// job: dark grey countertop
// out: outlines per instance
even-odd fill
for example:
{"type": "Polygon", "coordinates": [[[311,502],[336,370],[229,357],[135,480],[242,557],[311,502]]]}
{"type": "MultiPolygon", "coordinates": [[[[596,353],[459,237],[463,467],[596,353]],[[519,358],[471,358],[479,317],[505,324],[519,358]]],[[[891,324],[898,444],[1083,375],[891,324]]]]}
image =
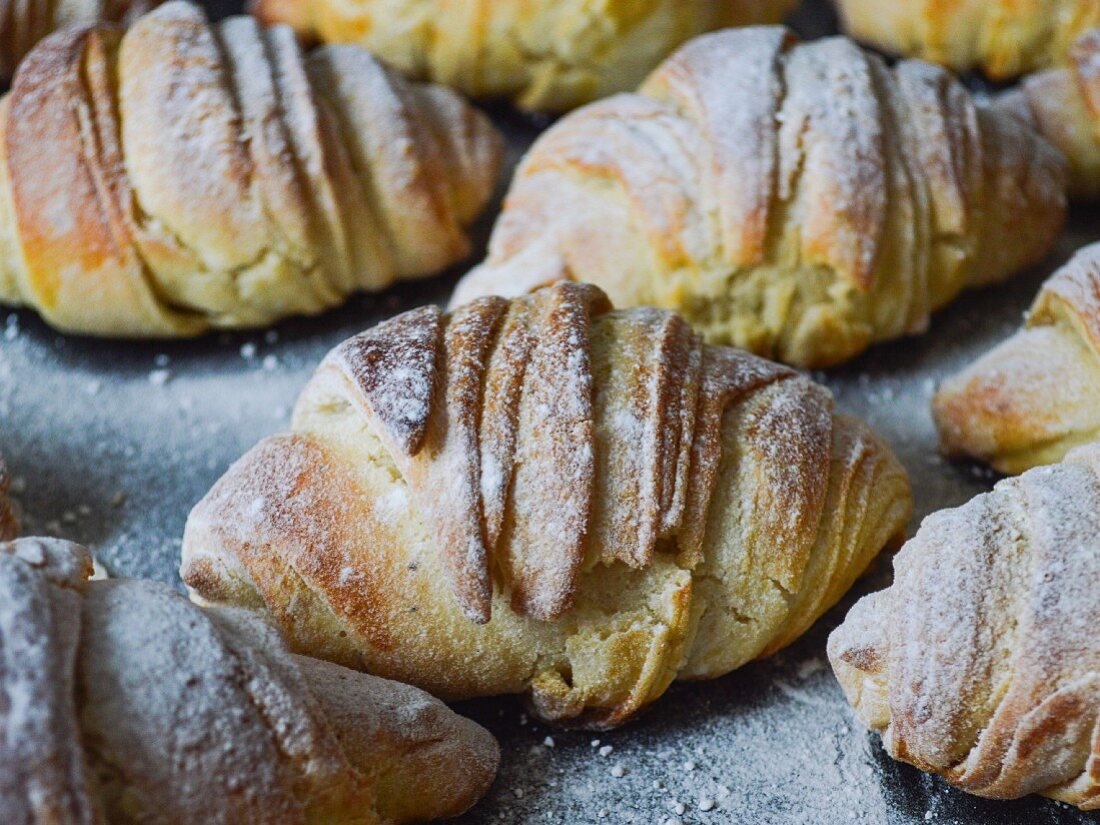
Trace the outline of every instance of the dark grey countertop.
{"type": "MultiPolygon", "coordinates": [[[[232,462],[262,437],[286,427],[295,396],[327,349],[390,314],[425,302],[445,300],[461,270],[373,297],[356,297],[345,307],[318,319],[289,321],[266,333],[224,335],[180,343],[116,343],[61,337],[28,312],[0,313],[0,447],[14,472],[28,532],[61,535],[90,545],[112,574],[175,581],[180,537],[188,510],[232,462]]],[[[668,819],[704,823],[957,823],[961,825],[1036,825],[1100,821],[1041,798],[1006,804],[976,800],[885,756],[877,740],[856,724],[824,660],[824,640],[856,596],[887,583],[890,563],[885,559],[851,596],[795,645],[778,655],[713,682],[675,686],[647,714],[621,730],[601,735],[553,732],[526,721],[520,701],[510,698],[468,703],[459,709],[487,725],[501,740],[504,762],[494,790],[462,823],[660,823],[668,819]]],[[[1039,283],[1079,245],[1100,237],[1100,214],[1075,214],[1071,231],[1048,263],[1006,285],[965,297],[938,316],[927,336],[878,348],[855,363],[824,378],[844,410],[866,418],[895,448],[914,480],[918,518],[943,507],[957,505],[991,486],[993,477],[973,466],[949,464],[938,457],[928,403],[936,383],[1016,328],[1039,283]]],[[[511,137],[514,157],[538,131],[531,121],[507,109],[492,112],[511,137]]],[[[808,36],[830,30],[829,15],[812,3],[795,21],[808,36]]],[[[211,3],[224,11],[238,4],[211,3]]]]}

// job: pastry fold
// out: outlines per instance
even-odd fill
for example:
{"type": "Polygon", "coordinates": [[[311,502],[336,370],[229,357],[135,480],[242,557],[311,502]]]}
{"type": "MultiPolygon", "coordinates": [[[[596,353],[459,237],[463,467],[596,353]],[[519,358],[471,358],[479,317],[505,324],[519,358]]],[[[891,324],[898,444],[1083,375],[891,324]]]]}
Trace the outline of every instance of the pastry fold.
{"type": "Polygon", "coordinates": [[[1040,465],[1059,462],[1071,449],[1100,439],[1100,243],[1082,249],[1044,284],[1026,319],[1023,329],[942,385],[933,401],[933,414],[940,433],[941,448],[948,456],[964,456],[987,462],[1002,473],[1015,474],[1040,465]]]}
{"type": "Polygon", "coordinates": [[[445,87],[408,82],[356,46],[324,47],[304,56],[287,26],[262,29],[252,17],[234,17],[212,26],[197,6],[176,0],[139,19],[125,34],[110,28],[72,28],[43,41],[25,61],[0,109],[0,303],[27,304],[63,331],[111,337],[191,336],[210,329],[261,326],[290,315],[319,313],[359,290],[380,290],[398,280],[433,274],[464,257],[471,249],[466,230],[492,194],[501,158],[502,140],[486,118],[445,87]]]}
{"type": "Polygon", "coordinates": [[[876,342],[924,332],[933,313],[967,288],[997,283],[1044,257],[1059,237],[1065,214],[1065,162],[1054,148],[1014,116],[977,107],[967,91],[942,68],[906,60],[891,68],[844,37],[800,43],[783,27],[759,27],[704,35],[687,44],[655,71],[636,94],[617,96],[572,113],[542,135],[521,163],[491,239],[488,260],[460,281],[452,305],[486,294],[511,295],[567,277],[599,285],[620,306],[657,306],[679,311],[714,344],[733,344],[798,367],[826,367],[848,360],[876,342]]]}
{"type": "Polygon", "coordinates": [[[23,539],[0,547],[0,819],[7,825],[106,823],[325,825],[392,825],[458,815],[483,795],[495,775],[499,754],[492,735],[417,689],[288,653],[275,631],[250,612],[223,608],[201,610],[166,585],[143,581],[89,581],[93,562],[85,548],[57,540],[23,539]]]}
{"type": "Polygon", "coordinates": [[[1065,155],[1069,164],[1069,192],[1075,200],[1093,201],[1100,197],[1100,28],[1092,28],[1076,40],[1060,66],[1025,78],[1020,85],[994,98],[994,107],[1019,117],[1036,129],[1065,155]]]}
{"type": "Polygon", "coordinates": [[[931,515],[896,558],[894,585],[859,601],[829,640],[828,653],[835,672],[861,723],[879,733],[889,755],[941,776],[965,791],[997,800],[1039,793],[1088,810],[1100,809],[1100,643],[1096,631],[1100,618],[1100,602],[1094,593],[1100,571],[1100,446],[1092,445],[1074,452],[1062,464],[1031,470],[958,508],[931,515]]]}
{"type": "Polygon", "coordinates": [[[714,678],[793,642],[846,591],[882,548],[902,535],[912,506],[907,476],[889,449],[861,423],[835,414],[828,391],[789,369],[737,350],[706,345],[678,315],[651,308],[613,311],[602,291],[566,282],[518,299],[482,298],[448,314],[430,306],[398,316],[342,344],[327,357],[298,401],[291,431],[263,441],[229,470],[191,514],[184,539],[182,576],[199,601],[254,608],[273,618],[295,650],[415,684],[448,699],[511,693],[528,694],[536,714],[549,721],[596,728],[615,726],[661,695],[674,679],[714,678]]]}

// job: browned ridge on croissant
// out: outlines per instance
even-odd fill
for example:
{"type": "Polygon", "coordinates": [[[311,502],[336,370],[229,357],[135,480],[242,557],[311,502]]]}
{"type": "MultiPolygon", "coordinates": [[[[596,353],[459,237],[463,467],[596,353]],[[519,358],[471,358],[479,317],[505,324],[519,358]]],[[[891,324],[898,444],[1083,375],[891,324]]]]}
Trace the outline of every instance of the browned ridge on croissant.
{"type": "Polygon", "coordinates": [[[500,757],[492,735],[419,690],[289,653],[274,630],[249,612],[220,608],[203,611],[166,585],[147,581],[88,581],[93,564],[86,548],[48,539],[23,539],[0,547],[0,820],[6,825],[96,825],[157,822],[166,825],[392,825],[457,815],[472,805],[490,786],[500,757]]]}
{"type": "Polygon", "coordinates": [[[634,94],[615,96],[572,113],[543,134],[522,161],[492,236],[488,259],[460,282],[451,305],[488,293],[509,296],[568,277],[598,285],[620,306],[657,306],[681,312],[711,343],[736,345],[799,367],[824,367],[851,359],[873,343],[926,331],[932,314],[964,290],[1001,281],[1044,257],[1060,235],[1065,215],[1065,161],[1051,145],[1015,117],[977,106],[965,88],[943,69],[911,60],[892,66],[843,37],[801,43],[781,27],[755,27],[698,36],[665,61],[634,94]]]}
{"type": "Polygon", "coordinates": [[[792,642],[843,594],[884,545],[903,532],[911,504],[907,478],[891,452],[860,423],[834,415],[829,392],[791,370],[733,349],[706,346],[678,315],[654,309],[614,310],[595,287],[566,283],[514,300],[481,298],[446,315],[433,306],[406,313],[352,339],[330,353],[298,401],[292,433],[266,440],[234,466],[190,515],[184,545],[182,577],[203,601],[244,605],[268,612],[299,650],[422,686],[446,698],[529,692],[542,717],[598,727],[616,725],[665,690],[672,679],[713,677],[792,642]]]}
{"type": "Polygon", "coordinates": [[[957,508],[931,515],[896,558],[894,585],[857,603],[829,641],[829,658],[860,722],[881,734],[884,746],[893,757],[942,776],[967,792],[995,799],[1011,799],[1038,792],[1086,810],[1100,810],[1100,600],[1095,595],[1100,573],[1100,444],[1071,453],[1064,463],[1032,470],[957,508]]]}
{"type": "Polygon", "coordinates": [[[1024,328],[943,384],[932,401],[943,452],[953,456],[966,456],[991,463],[999,471],[1012,474],[1061,460],[1074,448],[1100,439],[1100,243],[1083,248],[1044,284],[1028,314],[1024,328]]]}
{"type": "Polygon", "coordinates": [[[94,25],[101,23],[125,23],[139,16],[157,4],[161,0],[0,0],[0,77],[10,78],[23,58],[41,40],[51,33],[63,27],[94,25]]]}
{"type": "Polygon", "coordinates": [[[181,336],[216,328],[264,325],[288,315],[318,313],[358,290],[380,290],[397,280],[433,274],[464,257],[470,249],[466,231],[492,192],[501,158],[501,139],[486,118],[444,87],[407,82],[356,46],[323,47],[304,57],[289,27],[262,28],[250,17],[232,17],[212,27],[197,6],[176,0],[139,19],[124,35],[113,28],[72,28],[45,40],[27,57],[0,112],[0,303],[28,304],[61,330],[105,336],[181,336]]]}

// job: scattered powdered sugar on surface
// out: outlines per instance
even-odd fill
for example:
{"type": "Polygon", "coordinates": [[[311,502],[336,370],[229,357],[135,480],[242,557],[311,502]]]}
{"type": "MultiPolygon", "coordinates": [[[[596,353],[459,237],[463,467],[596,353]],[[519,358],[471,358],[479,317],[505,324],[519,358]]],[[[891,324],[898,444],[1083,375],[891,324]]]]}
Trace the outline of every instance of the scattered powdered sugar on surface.
{"type": "MultiPolygon", "coordinates": [[[[263,437],[288,428],[288,411],[316,366],[330,348],[400,310],[448,298],[454,275],[401,288],[385,297],[358,300],[324,317],[280,325],[274,342],[259,332],[174,343],[98,342],[60,336],[27,312],[5,314],[0,326],[0,447],[11,470],[28,533],[53,532],[89,544],[113,575],[139,575],[178,583],[179,542],[187,512],[236,459],[263,437]],[[163,387],[149,386],[149,373],[168,368],[173,378],[163,387]],[[277,355],[280,368],[266,373],[261,363],[267,354],[277,355]],[[153,360],[162,353],[171,356],[166,368],[153,360]],[[250,343],[251,359],[242,358],[241,346],[250,343]]],[[[490,727],[503,745],[502,772],[488,799],[458,821],[464,825],[528,823],[733,823],[749,825],[855,824],[878,825],[1081,825],[1092,820],[1056,803],[1036,799],[1002,805],[972,798],[885,757],[876,739],[854,721],[830,672],[820,669],[827,632],[840,621],[855,596],[888,584],[889,563],[883,563],[801,641],[778,656],[713,682],[675,686],[651,711],[622,729],[598,735],[614,751],[601,758],[590,745],[592,735],[521,723],[521,705],[511,698],[464,704],[458,709],[490,727]],[[807,705],[784,693],[780,682],[827,705],[807,705]],[[609,775],[615,763],[625,768],[621,779],[609,775]]],[[[995,480],[986,472],[940,459],[928,409],[930,389],[1016,330],[1040,283],[1071,250],[1097,238],[1095,214],[1079,215],[1054,261],[1008,284],[964,298],[936,317],[928,335],[879,348],[850,366],[823,376],[842,411],[863,417],[892,445],[914,478],[918,520],[931,511],[963,503],[995,480]]],[[[534,129],[514,115],[500,114],[515,141],[529,141],[534,129]]]]}

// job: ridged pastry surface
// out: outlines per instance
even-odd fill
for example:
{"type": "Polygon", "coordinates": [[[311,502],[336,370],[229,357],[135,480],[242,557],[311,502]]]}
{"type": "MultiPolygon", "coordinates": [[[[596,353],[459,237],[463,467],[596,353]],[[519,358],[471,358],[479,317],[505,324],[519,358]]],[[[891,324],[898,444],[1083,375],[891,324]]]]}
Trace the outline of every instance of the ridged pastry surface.
{"type": "Polygon", "coordinates": [[[298,650],[416,684],[448,699],[525,692],[542,718],[573,725],[610,728],[662,694],[674,679],[715,677],[791,643],[850,587],[883,546],[902,534],[912,504],[906,475],[892,454],[863,424],[835,415],[828,391],[786,368],[736,350],[706,346],[680,317],[655,309],[612,310],[604,294],[589,285],[561,284],[519,299],[481,298],[446,316],[434,306],[406,313],[346,342],[330,354],[298,401],[292,431],[266,440],[237,463],[192,512],[185,535],[182,575],[198,599],[257,608],[272,616],[298,650]]]}
{"type": "Polygon", "coordinates": [[[1083,248],[1042,286],[1022,330],[943,383],[933,401],[933,411],[943,451],[951,456],[965,456],[990,463],[1001,472],[1011,474],[1062,460],[1072,449],[1100,439],[1100,244],[1083,248]]]}
{"type": "Polygon", "coordinates": [[[409,76],[440,82],[475,97],[508,97],[529,110],[561,112],[615,93],[632,90],[666,55],[692,36],[719,28],[780,22],[799,0],[531,0],[253,0],[252,8],[262,19],[292,24],[303,36],[363,45],[409,76]]]}
{"type": "Polygon", "coordinates": [[[615,96],[571,114],[544,133],[523,159],[493,233],[487,260],[459,282],[453,306],[480,295],[511,295],[568,277],[598,285],[620,306],[657,306],[681,312],[711,343],[732,344],[796,366],[823,367],[846,361],[876,342],[926,331],[932,314],[965,289],[997,283],[1044,257],[1060,235],[1065,213],[1065,170],[1060,153],[1015,117],[976,106],[966,89],[946,71],[925,63],[904,61],[892,67],[844,37],[800,43],[783,27],[758,27],[704,35],[688,43],[658,68],[636,94],[615,96]]]}
{"type": "Polygon", "coordinates": [[[999,800],[1040,793],[1087,810],[1100,809],[1100,642],[1095,634],[1100,612],[1094,586],[1100,573],[1100,447],[1093,445],[1074,452],[1064,463],[1033,470],[956,509],[932,514],[896,558],[893,586],[860,601],[829,640],[829,657],[860,722],[881,734],[888,752],[969,792],[999,800]]]}
{"type": "Polygon", "coordinates": [[[43,42],[25,61],[0,109],[0,302],[30,305],[61,330],[111,337],[163,337],[193,335],[214,328],[262,326],[289,315],[317,313],[338,304],[354,291],[383,289],[398,280],[435,274],[470,251],[466,230],[492,193],[501,158],[501,139],[486,118],[444,87],[408,82],[356,46],[332,46],[304,55],[287,26],[264,29],[251,17],[234,17],[212,26],[198,6],[175,0],[142,17],[123,35],[111,28],[71,28],[43,42]]]}
{"type": "Polygon", "coordinates": [[[250,613],[225,609],[201,610],[164,584],[141,581],[89,581],[93,561],[85,548],[55,539],[23,539],[0,548],[0,821],[14,825],[29,823],[238,823],[383,825],[452,816],[464,811],[486,790],[496,770],[498,748],[489,733],[416,689],[289,654],[274,630],[250,613]]]}

